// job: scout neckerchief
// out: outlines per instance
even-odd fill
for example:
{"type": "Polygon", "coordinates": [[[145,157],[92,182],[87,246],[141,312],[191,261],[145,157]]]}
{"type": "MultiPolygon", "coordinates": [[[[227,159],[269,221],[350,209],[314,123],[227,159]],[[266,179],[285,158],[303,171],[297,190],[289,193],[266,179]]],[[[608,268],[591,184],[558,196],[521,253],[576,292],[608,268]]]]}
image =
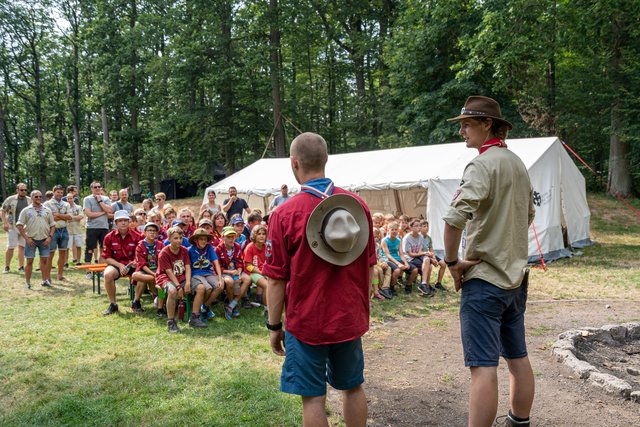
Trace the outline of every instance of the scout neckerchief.
{"type": "Polygon", "coordinates": [[[489,140],[483,143],[484,144],[480,147],[479,154],[482,154],[491,147],[493,146],[497,146],[502,148],[506,148],[507,146],[503,139],[497,137],[489,140]]]}
{"type": "Polygon", "coordinates": [[[208,269],[212,265],[207,257],[210,245],[207,243],[201,252],[200,248],[199,248],[195,242],[192,248],[197,258],[193,264],[194,269],[208,269]]]}
{"type": "Polygon", "coordinates": [[[334,183],[328,178],[318,178],[308,181],[301,186],[301,191],[308,193],[312,195],[321,199],[324,199],[332,195],[334,188],[334,183]]]}
{"type": "Polygon", "coordinates": [[[151,248],[146,241],[146,238],[143,242],[143,243],[147,250],[147,260],[148,266],[150,270],[155,271],[157,268],[156,249],[156,245],[157,243],[155,239],[154,242],[151,248]]]}

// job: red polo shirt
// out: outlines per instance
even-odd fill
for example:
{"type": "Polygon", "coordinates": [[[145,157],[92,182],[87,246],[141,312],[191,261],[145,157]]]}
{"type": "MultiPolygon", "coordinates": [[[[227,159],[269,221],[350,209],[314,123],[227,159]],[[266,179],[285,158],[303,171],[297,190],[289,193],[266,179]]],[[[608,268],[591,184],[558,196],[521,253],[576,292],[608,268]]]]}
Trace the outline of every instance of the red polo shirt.
{"type": "Polygon", "coordinates": [[[127,264],[135,260],[135,249],[140,238],[139,234],[129,230],[123,238],[118,230],[111,230],[105,237],[103,243],[103,248],[102,257],[106,259],[110,258],[122,264],[127,264]]]}
{"type": "Polygon", "coordinates": [[[268,238],[266,248],[266,262],[262,271],[265,276],[287,282],[285,293],[286,330],[298,339],[308,344],[315,345],[339,343],[355,339],[363,335],[369,328],[369,268],[376,264],[375,246],[372,230],[372,222],[369,210],[363,200],[354,194],[336,187],[333,194],[346,193],[352,195],[363,205],[368,218],[368,224],[358,224],[369,229],[369,242],[360,257],[348,266],[339,266],[328,263],[313,253],[309,247],[306,237],[306,223],[314,208],[321,202],[320,198],[307,193],[300,193],[290,199],[271,214],[269,221],[268,238]]]}

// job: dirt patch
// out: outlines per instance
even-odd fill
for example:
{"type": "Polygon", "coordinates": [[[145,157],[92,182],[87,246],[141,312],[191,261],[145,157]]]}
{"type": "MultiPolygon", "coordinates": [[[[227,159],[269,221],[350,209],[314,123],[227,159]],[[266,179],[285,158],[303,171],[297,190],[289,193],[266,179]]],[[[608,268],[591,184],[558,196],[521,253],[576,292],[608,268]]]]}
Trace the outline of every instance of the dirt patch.
{"type": "MultiPolygon", "coordinates": [[[[469,377],[468,369],[464,367],[460,340],[458,314],[454,311],[439,311],[427,317],[406,318],[374,327],[364,338],[366,368],[365,373],[367,395],[369,403],[369,426],[466,426],[469,377]]],[[[623,323],[640,319],[640,302],[620,301],[533,301],[528,305],[527,320],[527,342],[536,380],[536,394],[532,415],[532,426],[590,426],[639,425],[640,419],[637,403],[608,395],[576,377],[552,356],[549,349],[560,333],[569,329],[591,326],[599,327],[605,324],[623,323]]],[[[499,404],[498,415],[506,413],[509,408],[508,373],[505,362],[499,366],[499,404]]],[[[333,411],[340,413],[339,393],[331,392],[328,398],[333,411]]]]}
{"type": "Polygon", "coordinates": [[[640,389],[640,341],[627,339],[622,342],[616,341],[608,344],[599,341],[581,340],[576,343],[577,352],[576,357],[589,363],[602,372],[610,374],[627,382],[636,390],[640,389]]]}

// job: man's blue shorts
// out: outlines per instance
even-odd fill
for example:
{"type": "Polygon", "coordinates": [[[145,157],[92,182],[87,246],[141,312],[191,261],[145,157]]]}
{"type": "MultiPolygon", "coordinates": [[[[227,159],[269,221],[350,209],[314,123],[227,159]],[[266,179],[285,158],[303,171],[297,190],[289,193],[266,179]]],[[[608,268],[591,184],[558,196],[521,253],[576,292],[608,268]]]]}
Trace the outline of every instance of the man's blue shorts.
{"type": "Polygon", "coordinates": [[[54,251],[58,249],[62,250],[66,250],[68,246],[69,236],[66,226],[62,228],[56,228],[54,235],[50,243],[49,250],[54,251]]]}
{"type": "Polygon", "coordinates": [[[38,250],[40,258],[45,258],[49,257],[50,253],[49,245],[45,245],[44,243],[46,239],[38,240],[34,239],[35,246],[31,247],[30,245],[25,243],[25,256],[27,259],[31,259],[35,258],[36,249],[38,250]]]}
{"type": "Polygon", "coordinates": [[[526,356],[527,352],[525,339],[524,314],[526,309],[527,291],[527,286],[523,285],[513,290],[504,290],[486,281],[479,279],[473,279],[463,283],[460,307],[460,316],[461,334],[464,353],[465,366],[469,367],[486,366],[498,366],[500,355],[508,359],[514,359],[526,356]]]}
{"type": "Polygon", "coordinates": [[[327,382],[337,390],[350,390],[364,382],[364,358],[362,348],[361,338],[337,344],[319,345],[310,345],[304,343],[285,331],[285,341],[286,355],[282,370],[280,391],[287,393],[305,396],[321,396],[326,394],[326,386],[327,382]]]}

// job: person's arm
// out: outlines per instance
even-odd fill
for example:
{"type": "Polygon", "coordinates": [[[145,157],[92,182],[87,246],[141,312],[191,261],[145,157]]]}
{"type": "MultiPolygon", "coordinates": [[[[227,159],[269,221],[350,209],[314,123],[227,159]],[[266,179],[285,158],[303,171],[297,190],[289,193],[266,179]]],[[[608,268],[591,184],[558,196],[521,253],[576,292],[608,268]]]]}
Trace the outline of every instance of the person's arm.
{"type": "Polygon", "coordinates": [[[4,205],[3,205],[1,210],[0,211],[0,219],[2,220],[4,231],[7,232],[11,228],[9,223],[7,219],[4,205]]]}
{"type": "Polygon", "coordinates": [[[31,247],[35,247],[35,242],[27,235],[24,229],[24,225],[18,222],[17,227],[18,231],[20,234],[24,239],[26,244],[27,244],[31,247]]]}
{"type": "Polygon", "coordinates": [[[215,270],[219,280],[220,285],[221,284],[223,283],[222,278],[222,272],[219,261],[217,259],[213,262],[215,270]]]}
{"type": "Polygon", "coordinates": [[[182,286],[173,272],[173,269],[171,268],[167,268],[166,270],[165,268],[165,273],[169,279],[176,287],[179,291],[182,287],[182,286]]]}
{"type": "Polygon", "coordinates": [[[381,246],[385,256],[387,259],[388,260],[394,260],[389,251],[388,246],[386,242],[386,239],[382,239],[381,246]]]}
{"type": "MultiPolygon", "coordinates": [[[[268,289],[266,295],[268,311],[268,321],[269,325],[276,325],[282,323],[282,316],[284,308],[285,282],[284,280],[276,280],[269,278],[268,281],[268,289]]],[[[270,330],[270,342],[272,350],[276,355],[285,356],[286,353],[283,345],[284,339],[284,332],[282,328],[276,331],[270,330]]]]}
{"type": "Polygon", "coordinates": [[[458,252],[463,230],[454,227],[445,222],[444,236],[445,256],[444,260],[448,265],[449,270],[453,279],[456,292],[462,288],[463,275],[468,268],[481,262],[480,260],[460,260],[458,257],[458,252]]]}
{"type": "Polygon", "coordinates": [[[191,266],[190,262],[187,262],[185,266],[185,291],[188,295],[191,291],[191,266]]]}
{"type": "Polygon", "coordinates": [[[231,207],[236,199],[237,199],[237,196],[230,197],[232,198],[227,199],[222,208],[225,213],[228,212],[231,207]]]}
{"type": "Polygon", "coordinates": [[[408,267],[408,263],[406,259],[402,245],[401,243],[398,247],[398,250],[399,256],[401,260],[406,267],[408,267]]]}

